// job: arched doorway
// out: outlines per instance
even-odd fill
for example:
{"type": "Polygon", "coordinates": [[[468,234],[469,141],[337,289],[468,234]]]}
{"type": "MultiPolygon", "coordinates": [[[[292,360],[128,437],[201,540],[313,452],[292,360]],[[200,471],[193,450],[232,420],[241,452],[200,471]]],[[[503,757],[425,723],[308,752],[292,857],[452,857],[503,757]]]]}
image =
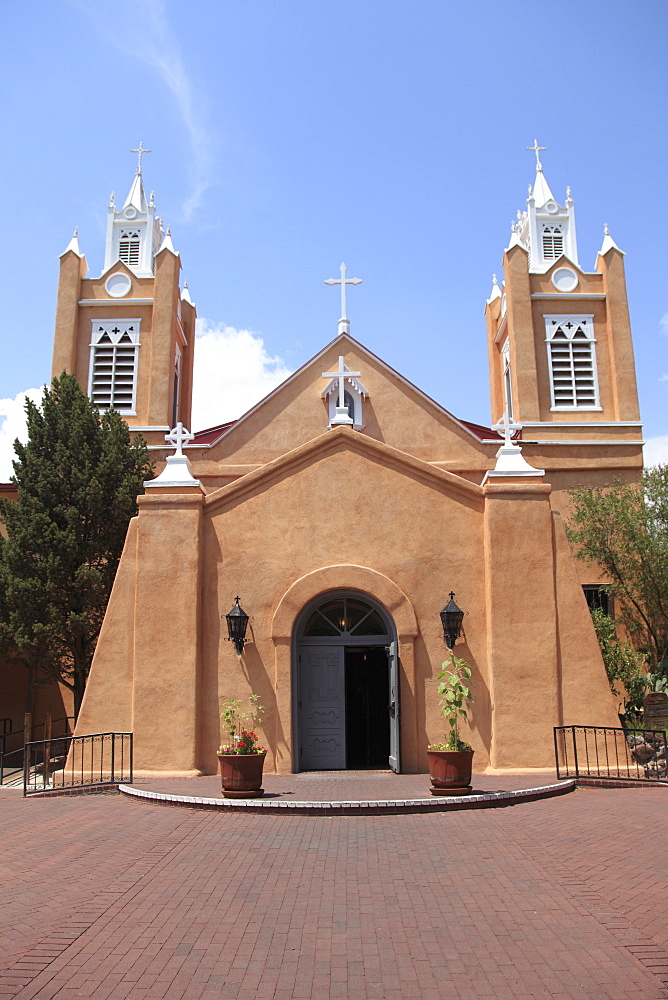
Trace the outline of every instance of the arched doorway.
{"type": "Polygon", "coordinates": [[[317,598],[305,607],[296,623],[293,675],[296,762],[298,770],[321,770],[391,768],[400,771],[399,740],[399,693],[396,630],[391,617],[382,606],[367,595],[353,591],[332,591],[317,598]]]}

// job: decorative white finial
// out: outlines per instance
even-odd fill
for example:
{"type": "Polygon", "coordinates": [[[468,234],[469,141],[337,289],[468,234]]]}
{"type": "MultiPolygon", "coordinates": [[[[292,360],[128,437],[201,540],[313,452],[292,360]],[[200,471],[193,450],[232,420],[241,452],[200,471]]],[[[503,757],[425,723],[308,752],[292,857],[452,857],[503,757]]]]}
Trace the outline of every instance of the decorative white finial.
{"type": "Polygon", "coordinates": [[[544,476],[544,470],[538,470],[528,464],[522,455],[521,447],[512,440],[512,435],[522,429],[522,425],[516,421],[505,411],[501,419],[494,424],[492,428],[504,436],[504,442],[496,453],[496,464],[494,470],[488,471],[485,475],[483,483],[489,478],[515,476],[544,476]]]}
{"type": "Polygon", "coordinates": [[[338,379],[338,400],[335,417],[331,421],[330,426],[341,425],[353,426],[354,420],[349,416],[345,401],[345,378],[353,379],[362,373],[350,371],[345,364],[343,355],[338,358],[339,363],[337,372],[330,372],[322,373],[323,377],[338,379]]]}
{"type": "Polygon", "coordinates": [[[110,195],[109,208],[115,208],[115,193],[113,190],[110,195]]]}
{"type": "Polygon", "coordinates": [[[340,268],[340,273],[341,277],[338,279],[325,279],[324,283],[331,285],[341,284],[341,316],[339,322],[339,333],[349,333],[349,323],[346,312],[346,285],[356,285],[362,283],[362,279],[357,278],[349,279],[346,278],[347,269],[345,263],[341,263],[340,268]]]}
{"type": "Polygon", "coordinates": [[[138,148],[130,150],[132,152],[136,152],[138,155],[137,174],[141,174],[141,158],[144,153],[150,153],[152,150],[143,147],[142,141],[140,141],[138,148]]]}
{"type": "Polygon", "coordinates": [[[609,227],[607,223],[604,223],[604,227],[603,225],[604,231],[604,236],[608,236],[609,234],[609,227]]]}
{"type": "Polygon", "coordinates": [[[152,190],[150,193],[149,206],[151,207],[155,207],[155,199],[154,201],[155,196],[155,192],[152,190]]]}
{"type": "Polygon", "coordinates": [[[534,144],[530,147],[526,147],[527,151],[534,151],[536,158],[536,167],[537,171],[542,171],[542,165],[539,156],[539,151],[546,151],[548,147],[540,147],[538,144],[537,139],[534,139],[534,144]]]}
{"type": "Polygon", "coordinates": [[[567,201],[573,200],[572,199],[572,194],[571,187],[567,185],[566,190],[566,195],[567,201]]]}
{"type": "Polygon", "coordinates": [[[176,450],[174,454],[167,457],[165,467],[158,477],[143,484],[148,489],[153,487],[168,488],[197,487],[201,492],[201,483],[192,476],[189,459],[183,452],[183,446],[193,440],[194,435],[185,428],[180,420],[169,434],[165,435],[165,442],[174,445],[176,450]]]}
{"type": "Polygon", "coordinates": [[[169,237],[171,237],[171,226],[168,226],[166,231],[166,235],[169,237]]]}
{"type": "Polygon", "coordinates": [[[77,225],[74,230],[73,232],[73,236],[75,239],[78,238],[79,234],[79,229],[77,225]]]}

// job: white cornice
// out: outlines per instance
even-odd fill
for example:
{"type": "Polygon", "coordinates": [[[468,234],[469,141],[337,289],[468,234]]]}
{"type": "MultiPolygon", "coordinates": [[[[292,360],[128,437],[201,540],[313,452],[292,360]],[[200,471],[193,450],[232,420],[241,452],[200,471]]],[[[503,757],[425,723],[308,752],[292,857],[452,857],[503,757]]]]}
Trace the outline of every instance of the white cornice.
{"type": "Polygon", "coordinates": [[[631,446],[636,447],[645,445],[644,440],[623,440],[617,439],[607,440],[582,440],[578,439],[562,440],[544,440],[522,439],[522,445],[536,445],[541,446],[562,445],[571,447],[578,446],[631,446]]]}
{"type": "Polygon", "coordinates": [[[153,305],[154,299],[150,298],[114,298],[110,297],[106,299],[82,299],[78,301],[78,306],[103,306],[107,307],[110,305],[120,306],[131,305],[153,305]]]}
{"type": "Polygon", "coordinates": [[[600,427],[638,427],[642,426],[642,421],[582,421],[578,422],[554,421],[532,422],[526,421],[522,421],[522,427],[579,427],[583,428],[600,427]]]}
{"type": "Polygon", "coordinates": [[[571,293],[561,292],[556,291],[553,293],[531,293],[531,299],[541,300],[544,299],[573,299],[584,300],[588,299],[599,300],[604,300],[606,297],[605,293],[588,293],[584,292],[580,293],[575,292],[571,293]]]}

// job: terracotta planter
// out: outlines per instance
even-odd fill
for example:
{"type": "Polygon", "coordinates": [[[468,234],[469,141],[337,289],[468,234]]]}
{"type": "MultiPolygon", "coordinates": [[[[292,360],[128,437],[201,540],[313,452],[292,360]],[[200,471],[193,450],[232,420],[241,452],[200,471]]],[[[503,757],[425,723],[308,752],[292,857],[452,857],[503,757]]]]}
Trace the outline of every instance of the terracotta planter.
{"type": "Polygon", "coordinates": [[[451,751],[427,750],[432,788],[430,792],[434,795],[462,795],[471,793],[471,782],[473,750],[451,751]]]}
{"type": "Polygon", "coordinates": [[[265,793],[262,784],[263,769],[266,753],[256,754],[228,754],[218,753],[220,768],[223,796],[227,798],[239,798],[260,797],[265,793]]]}

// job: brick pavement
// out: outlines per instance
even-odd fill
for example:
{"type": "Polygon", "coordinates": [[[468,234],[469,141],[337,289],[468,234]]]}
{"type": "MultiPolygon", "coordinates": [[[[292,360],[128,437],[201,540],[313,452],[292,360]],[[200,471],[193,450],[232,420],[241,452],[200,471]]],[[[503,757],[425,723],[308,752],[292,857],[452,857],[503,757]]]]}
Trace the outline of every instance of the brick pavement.
{"type": "Polygon", "coordinates": [[[668,997],[668,908],[665,849],[668,790],[589,790],[502,810],[418,815],[329,817],[221,814],[147,806],[115,795],[26,800],[5,791],[0,799],[3,836],[0,848],[2,964],[0,997],[16,1000],[201,1000],[322,1000],[353,996],[360,1000],[469,1000],[560,997],[564,1000],[657,1000],[668,997]]]}

